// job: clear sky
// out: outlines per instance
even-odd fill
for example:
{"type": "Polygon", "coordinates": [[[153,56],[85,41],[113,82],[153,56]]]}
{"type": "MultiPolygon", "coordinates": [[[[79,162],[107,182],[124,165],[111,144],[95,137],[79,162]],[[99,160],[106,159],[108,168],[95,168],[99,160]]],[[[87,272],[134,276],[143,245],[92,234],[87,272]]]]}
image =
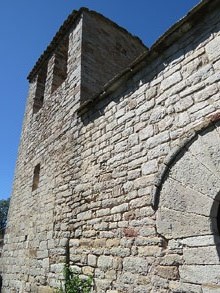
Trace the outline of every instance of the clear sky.
{"type": "Polygon", "coordinates": [[[185,15],[194,6],[200,2],[199,0],[100,0],[0,0],[0,34],[1,38],[0,47],[0,83],[1,87],[0,96],[0,127],[1,132],[0,155],[0,199],[9,197],[11,193],[13,178],[18,146],[28,89],[28,84],[26,77],[43,51],[49,43],[65,19],[74,9],[78,9],[83,6],[97,11],[101,13],[140,38],[149,47],[173,24],[185,15]]]}

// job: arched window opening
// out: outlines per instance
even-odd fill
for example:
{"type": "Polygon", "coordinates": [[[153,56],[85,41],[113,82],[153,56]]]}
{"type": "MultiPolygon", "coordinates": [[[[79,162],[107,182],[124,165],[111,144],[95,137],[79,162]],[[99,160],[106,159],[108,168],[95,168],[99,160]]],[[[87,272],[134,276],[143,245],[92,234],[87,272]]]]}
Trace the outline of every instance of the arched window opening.
{"type": "Polygon", "coordinates": [[[54,67],[52,84],[51,91],[52,94],[65,80],[67,76],[67,72],[68,52],[68,37],[66,37],[56,50],[55,55],[54,67]]]}
{"type": "Polygon", "coordinates": [[[40,173],[40,164],[39,164],[35,166],[34,173],[33,177],[32,190],[33,191],[37,189],[39,185],[40,173]]]}

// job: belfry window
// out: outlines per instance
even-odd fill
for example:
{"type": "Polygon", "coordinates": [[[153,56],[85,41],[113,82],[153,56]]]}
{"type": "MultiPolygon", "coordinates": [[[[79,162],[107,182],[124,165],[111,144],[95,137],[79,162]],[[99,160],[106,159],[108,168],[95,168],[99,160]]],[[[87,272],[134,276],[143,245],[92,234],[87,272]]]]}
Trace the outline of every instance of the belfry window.
{"type": "Polygon", "coordinates": [[[40,164],[39,164],[35,166],[34,171],[33,177],[32,190],[33,191],[37,189],[39,185],[40,175],[40,164]]]}
{"type": "Polygon", "coordinates": [[[61,43],[58,47],[55,52],[55,56],[53,74],[53,78],[52,82],[51,93],[53,93],[65,80],[67,76],[67,71],[68,51],[68,37],[66,37],[61,43]]]}
{"type": "Polygon", "coordinates": [[[43,105],[44,98],[45,86],[47,75],[47,66],[44,66],[39,72],[37,78],[36,90],[34,99],[33,108],[33,114],[37,113],[42,107],[43,105]]]}

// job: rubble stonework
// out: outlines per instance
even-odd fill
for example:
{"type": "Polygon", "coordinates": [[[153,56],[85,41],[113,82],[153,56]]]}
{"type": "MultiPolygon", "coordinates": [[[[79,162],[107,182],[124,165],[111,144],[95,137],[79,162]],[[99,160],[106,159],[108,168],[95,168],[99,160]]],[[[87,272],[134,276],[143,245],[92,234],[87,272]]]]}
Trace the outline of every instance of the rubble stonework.
{"type": "Polygon", "coordinates": [[[30,87],[16,168],[13,192],[10,205],[8,225],[5,237],[1,263],[3,274],[3,292],[53,292],[53,288],[59,287],[64,264],[70,265],[82,275],[93,275],[95,293],[181,293],[215,293],[220,291],[219,263],[220,227],[220,211],[219,207],[220,175],[220,104],[219,100],[220,80],[220,3],[216,0],[202,1],[183,19],[175,25],[148,50],[141,42],[126,31],[97,13],[83,9],[72,13],[38,61],[29,76],[30,87]]]}

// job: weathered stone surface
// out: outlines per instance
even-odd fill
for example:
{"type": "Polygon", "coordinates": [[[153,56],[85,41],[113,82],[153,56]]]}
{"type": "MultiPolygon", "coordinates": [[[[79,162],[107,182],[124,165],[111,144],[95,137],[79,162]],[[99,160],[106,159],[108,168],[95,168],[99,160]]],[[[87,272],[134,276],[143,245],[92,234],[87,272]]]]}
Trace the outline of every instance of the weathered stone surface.
{"type": "Polygon", "coordinates": [[[179,278],[179,272],[177,267],[175,266],[160,266],[158,267],[157,268],[156,274],[158,275],[158,276],[168,280],[175,280],[179,278]]]}
{"type": "Polygon", "coordinates": [[[148,271],[148,264],[147,260],[144,259],[140,257],[126,257],[125,259],[124,257],[123,266],[124,270],[132,273],[138,273],[146,275],[148,271]]]}
{"type": "Polygon", "coordinates": [[[217,37],[210,41],[205,47],[205,49],[210,60],[210,61],[214,61],[219,57],[220,57],[219,49],[220,47],[220,38],[218,35],[217,37]]]}
{"type": "Polygon", "coordinates": [[[172,169],[170,173],[170,177],[180,182],[184,185],[188,186],[193,189],[200,192],[205,195],[215,198],[215,197],[220,189],[220,184],[218,178],[215,174],[205,167],[197,158],[193,156],[187,151],[182,158],[178,161],[172,169]]]}
{"type": "Polygon", "coordinates": [[[219,232],[217,228],[217,219],[219,207],[220,175],[220,125],[219,121],[220,57],[219,49],[220,9],[218,0],[206,0],[158,41],[149,54],[141,42],[128,33],[96,13],[83,10],[83,16],[69,19],[43,59],[31,74],[30,87],[17,164],[7,232],[5,236],[0,269],[4,292],[50,292],[49,287],[59,287],[64,264],[68,264],[82,276],[94,275],[94,293],[216,293],[219,289],[219,232]],[[125,70],[120,78],[107,84],[114,75],[125,70]],[[130,65],[142,52],[146,51],[136,64],[130,65]]]}
{"type": "Polygon", "coordinates": [[[97,266],[104,270],[107,270],[108,268],[112,268],[113,264],[113,257],[109,256],[100,256],[98,259],[97,265],[99,265],[97,266]]]}
{"type": "MultiPolygon", "coordinates": [[[[181,184],[180,182],[169,178],[164,184],[163,189],[161,193],[161,205],[170,209],[174,209],[176,211],[191,213],[200,215],[209,216],[214,202],[213,199],[194,190],[190,188],[186,185],[181,184]]],[[[213,216],[216,216],[216,210],[215,213],[213,211],[213,216]]]]}
{"type": "Polygon", "coordinates": [[[204,292],[200,290],[202,290],[201,286],[193,284],[189,284],[176,281],[171,281],[170,284],[170,289],[174,292],[194,293],[199,293],[204,292]]]}
{"type": "Polygon", "coordinates": [[[216,246],[208,246],[210,247],[189,248],[183,249],[183,255],[184,263],[187,265],[197,265],[195,264],[202,265],[206,265],[211,264],[215,265],[219,264],[219,254],[217,250],[216,246]]]}
{"type": "Polygon", "coordinates": [[[191,247],[209,246],[219,245],[220,243],[220,239],[219,235],[207,235],[203,236],[197,236],[181,239],[179,239],[180,242],[186,246],[191,247]]]}
{"type": "MultiPolygon", "coordinates": [[[[158,212],[157,219],[158,232],[163,235],[167,238],[171,239],[172,238],[187,237],[196,235],[199,236],[209,234],[211,225],[211,219],[207,217],[199,215],[186,213],[168,209],[164,208],[160,208],[158,212]]],[[[215,226],[215,230],[217,233],[217,229],[215,226]]]]}
{"type": "Polygon", "coordinates": [[[166,79],[164,79],[161,83],[161,90],[164,91],[169,88],[180,82],[182,80],[182,76],[181,76],[180,72],[176,72],[166,79]]]}
{"type": "Polygon", "coordinates": [[[39,293],[53,293],[54,291],[54,289],[49,287],[39,287],[38,292],[39,293]]]}
{"type": "Polygon", "coordinates": [[[205,265],[207,266],[201,265],[191,265],[189,266],[185,265],[180,268],[180,276],[182,280],[189,283],[210,285],[213,284],[220,284],[219,273],[219,266],[217,265],[205,265]]]}
{"type": "Polygon", "coordinates": [[[220,285],[213,285],[207,286],[209,285],[206,285],[202,286],[202,292],[205,293],[218,293],[220,289],[220,285]]]}

